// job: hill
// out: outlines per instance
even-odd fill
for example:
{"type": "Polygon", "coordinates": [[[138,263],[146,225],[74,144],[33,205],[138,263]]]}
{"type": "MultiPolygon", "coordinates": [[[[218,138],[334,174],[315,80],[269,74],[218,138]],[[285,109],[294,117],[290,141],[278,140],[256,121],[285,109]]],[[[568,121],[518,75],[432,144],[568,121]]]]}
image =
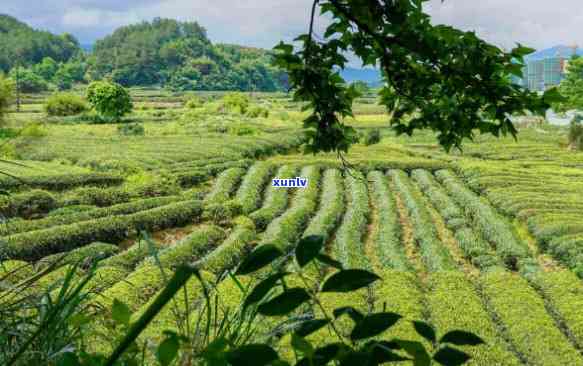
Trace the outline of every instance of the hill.
{"type": "Polygon", "coordinates": [[[281,88],[282,72],[271,66],[271,53],[264,50],[233,45],[214,45],[208,38],[205,29],[196,22],[181,22],[169,19],[156,19],[151,22],[144,22],[119,28],[114,33],[95,43],[92,55],[88,58],[93,78],[109,77],[126,86],[163,84],[173,90],[251,90],[274,91],[281,88]]]}
{"type": "Polygon", "coordinates": [[[0,70],[6,72],[12,68],[19,61],[26,65],[38,64],[43,58],[49,57],[58,62],[66,62],[80,51],[79,42],[71,35],[66,33],[62,35],[55,35],[49,32],[36,30],[24,23],[11,16],[0,14],[0,70]]]}

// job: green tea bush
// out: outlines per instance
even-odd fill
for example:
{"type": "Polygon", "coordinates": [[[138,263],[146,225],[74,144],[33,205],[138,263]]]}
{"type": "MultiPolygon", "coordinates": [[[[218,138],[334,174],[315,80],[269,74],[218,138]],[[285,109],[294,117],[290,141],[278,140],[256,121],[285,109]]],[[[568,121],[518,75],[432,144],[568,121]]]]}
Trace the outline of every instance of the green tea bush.
{"type": "Polygon", "coordinates": [[[48,131],[47,130],[42,124],[38,123],[28,123],[22,130],[20,134],[20,136],[26,139],[38,139],[44,137],[48,135],[48,131]]]}
{"type": "Polygon", "coordinates": [[[189,109],[194,109],[199,108],[203,106],[203,101],[199,98],[195,96],[191,96],[185,103],[184,106],[189,109]]]}
{"type": "Polygon", "coordinates": [[[118,185],[124,182],[124,178],[118,175],[102,173],[73,173],[75,174],[27,176],[19,180],[9,177],[4,176],[0,177],[0,188],[4,189],[15,190],[24,188],[28,189],[32,188],[36,188],[54,191],[61,191],[75,187],[91,185],[108,186],[118,185]]]}
{"type": "Polygon", "coordinates": [[[78,206],[70,206],[55,211],[64,210],[59,214],[50,214],[43,218],[32,220],[11,220],[0,226],[0,235],[11,235],[31,231],[39,230],[60,225],[64,225],[111,216],[124,215],[131,214],[167,205],[185,200],[181,197],[177,196],[171,196],[167,197],[153,198],[129,202],[102,208],[98,208],[94,206],[80,206],[88,209],[65,211],[73,207],[80,207],[78,206]]]}
{"type": "Polygon", "coordinates": [[[117,128],[119,134],[123,136],[144,136],[145,134],[145,129],[143,124],[139,123],[122,123],[124,124],[119,124],[117,128]]]}
{"type": "Polygon", "coordinates": [[[274,170],[272,165],[267,163],[258,162],[249,169],[237,191],[234,199],[241,204],[243,214],[249,214],[258,208],[261,199],[261,195],[265,188],[274,170]]]}
{"type": "Polygon", "coordinates": [[[120,251],[118,245],[96,242],[70,251],[65,253],[59,253],[47,256],[38,261],[35,265],[38,271],[39,270],[43,269],[57,262],[59,266],[72,265],[82,262],[89,263],[97,258],[105,258],[110,257],[120,251]]]}
{"type": "Polygon", "coordinates": [[[578,120],[577,117],[571,121],[569,129],[568,137],[569,143],[574,149],[579,150],[583,150],[583,123],[580,117],[578,120]]]}
{"type": "Polygon", "coordinates": [[[53,194],[43,190],[34,189],[28,192],[20,193],[7,196],[2,196],[0,199],[0,213],[6,217],[31,217],[39,214],[43,214],[48,212],[56,207],[57,203],[56,199],[53,194]]]}
{"type": "Polygon", "coordinates": [[[162,172],[159,174],[155,174],[148,172],[141,171],[142,172],[129,176],[126,180],[125,188],[132,193],[132,195],[139,197],[157,197],[175,195],[180,194],[180,189],[176,176],[162,172]]]}
{"type": "Polygon", "coordinates": [[[401,197],[405,206],[413,227],[413,236],[420,249],[423,260],[429,272],[435,272],[445,270],[452,270],[456,268],[456,264],[447,247],[443,245],[439,239],[438,233],[425,202],[422,199],[421,193],[414,188],[405,172],[392,169],[389,173],[395,188],[401,197]]]}
{"type": "Polygon", "coordinates": [[[226,170],[219,174],[212,189],[209,193],[205,199],[205,203],[218,203],[223,202],[229,200],[232,194],[236,189],[243,176],[245,173],[245,169],[239,168],[231,168],[226,170]]]}
{"type": "Polygon", "coordinates": [[[381,136],[380,131],[379,129],[375,129],[371,130],[367,130],[367,131],[363,133],[361,140],[362,143],[367,146],[378,144],[381,140],[381,136]]]}
{"type": "MultiPolygon", "coordinates": [[[[271,221],[286,209],[288,202],[288,189],[283,189],[269,185],[267,189],[262,207],[258,210],[253,212],[249,216],[254,222],[259,231],[263,231],[271,221]]],[[[275,176],[282,179],[293,178],[297,172],[297,168],[292,166],[287,165],[279,168],[275,176]]]]}
{"type": "Polygon", "coordinates": [[[371,200],[378,213],[377,223],[378,227],[374,233],[373,240],[375,251],[380,263],[382,263],[385,267],[398,270],[408,271],[412,269],[411,265],[404,251],[401,241],[401,229],[394,194],[389,188],[387,177],[381,172],[375,171],[368,174],[367,180],[372,183],[371,200]]]}
{"type": "Polygon", "coordinates": [[[202,214],[202,204],[198,201],[187,201],[172,204],[128,215],[105,217],[73,224],[53,227],[48,229],[27,232],[6,237],[6,249],[10,258],[19,259],[36,260],[51,254],[68,251],[96,241],[118,242],[129,237],[134,236],[141,231],[154,231],[188,224],[200,218],[202,214]]]}
{"type": "Polygon", "coordinates": [[[260,118],[258,117],[264,118],[268,118],[270,114],[268,109],[261,106],[253,105],[247,110],[246,115],[247,117],[254,118],[260,118]]]}
{"type": "Polygon", "coordinates": [[[81,166],[86,167],[98,172],[103,172],[117,174],[127,176],[135,174],[141,172],[142,169],[139,164],[135,162],[130,160],[118,159],[109,159],[105,160],[92,158],[88,158],[80,161],[76,164],[81,166]]]}
{"type": "Polygon", "coordinates": [[[48,116],[56,116],[60,117],[78,115],[88,110],[88,107],[85,101],[80,97],[74,94],[68,93],[59,93],[53,95],[47,99],[44,108],[48,116]]]}
{"type": "Polygon", "coordinates": [[[570,343],[567,338],[556,325],[555,321],[547,311],[544,301],[525,279],[512,273],[504,271],[493,271],[481,277],[480,282],[481,291],[490,307],[497,316],[498,321],[510,338],[517,351],[525,357],[528,362],[536,362],[542,365],[566,365],[577,364],[581,362],[581,355],[570,343]]]}
{"type": "Polygon", "coordinates": [[[461,349],[472,356],[473,364],[480,365],[521,365],[522,363],[509,349],[497,330],[497,326],[492,320],[474,286],[466,277],[465,273],[458,271],[447,271],[432,274],[429,278],[429,287],[426,300],[433,324],[439,331],[444,333],[456,329],[474,329],[479,330],[480,337],[487,343],[476,347],[461,347],[461,349]]]}
{"type": "Polygon", "coordinates": [[[106,188],[92,187],[89,186],[75,189],[66,193],[61,199],[60,206],[81,205],[90,205],[102,207],[109,206],[129,201],[132,197],[131,193],[128,189],[115,187],[106,188]]]}
{"type": "Polygon", "coordinates": [[[337,231],[335,240],[333,244],[333,252],[340,262],[347,268],[370,268],[370,263],[368,258],[363,255],[353,255],[356,253],[364,253],[364,247],[362,239],[366,229],[368,221],[369,207],[368,191],[366,181],[362,173],[353,170],[348,172],[345,182],[346,187],[347,207],[341,224],[337,231]]]}
{"type": "Polygon", "coordinates": [[[248,96],[242,93],[238,92],[232,92],[226,94],[221,101],[223,107],[229,112],[243,115],[247,113],[250,105],[250,100],[248,96]]]}

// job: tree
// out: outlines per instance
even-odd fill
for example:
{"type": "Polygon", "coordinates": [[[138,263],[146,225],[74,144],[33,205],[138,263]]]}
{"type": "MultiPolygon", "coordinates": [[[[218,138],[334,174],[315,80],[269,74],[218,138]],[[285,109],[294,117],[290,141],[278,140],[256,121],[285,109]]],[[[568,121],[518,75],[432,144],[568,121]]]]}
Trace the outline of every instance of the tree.
{"type": "Polygon", "coordinates": [[[64,67],[60,67],[57,71],[54,76],[53,81],[56,86],[58,90],[62,91],[71,89],[73,84],[74,79],[73,77],[68,70],[64,67]]]}
{"type": "Polygon", "coordinates": [[[116,83],[104,81],[97,81],[90,84],[87,90],[87,99],[89,102],[99,115],[108,119],[118,120],[126,114],[131,112],[133,107],[129,93],[124,87],[116,83]]]}
{"type": "Polygon", "coordinates": [[[14,101],[14,95],[15,87],[13,81],[4,77],[4,76],[0,74],[0,123],[3,122],[8,109],[14,101]]]}
{"type": "Polygon", "coordinates": [[[41,63],[34,65],[33,70],[35,73],[47,81],[50,81],[55,75],[59,67],[58,63],[53,60],[53,59],[49,57],[44,57],[41,63]]]}
{"type": "Polygon", "coordinates": [[[573,109],[583,110],[583,58],[575,58],[570,61],[568,67],[566,78],[560,83],[558,90],[560,94],[564,96],[566,100],[562,103],[558,103],[553,107],[559,112],[564,112],[573,109]]]}
{"type": "Polygon", "coordinates": [[[39,93],[48,90],[49,85],[43,78],[38,75],[31,69],[26,69],[19,67],[12,69],[10,73],[10,78],[16,81],[18,78],[18,83],[19,91],[25,93],[39,93]]]}
{"type": "Polygon", "coordinates": [[[297,51],[292,44],[279,43],[276,63],[288,71],[296,100],[307,102],[313,113],[304,122],[309,140],[307,152],[331,151],[344,152],[357,140],[355,130],[343,124],[342,117],[352,116],[352,102],[358,94],[353,86],[347,87],[337,71],[346,65],[345,52],[351,52],[361,59],[364,65],[379,67],[387,84],[380,91],[381,101],[392,114],[391,124],[397,133],[410,135],[422,128],[436,131],[439,143],[448,150],[460,146],[465,138],[471,139],[476,131],[495,135],[508,134],[515,136],[517,132],[510,119],[511,115],[529,110],[542,115],[551,103],[561,98],[556,91],[547,92],[543,98],[510,82],[509,75],[522,75],[523,57],[535,50],[520,45],[508,53],[478,38],[474,32],[464,32],[448,26],[432,24],[428,15],[423,12],[423,3],[428,0],[314,0],[308,33],[296,38],[302,47],[297,51]],[[332,21],[325,32],[323,41],[315,41],[312,35],[318,6],[332,21]]]}

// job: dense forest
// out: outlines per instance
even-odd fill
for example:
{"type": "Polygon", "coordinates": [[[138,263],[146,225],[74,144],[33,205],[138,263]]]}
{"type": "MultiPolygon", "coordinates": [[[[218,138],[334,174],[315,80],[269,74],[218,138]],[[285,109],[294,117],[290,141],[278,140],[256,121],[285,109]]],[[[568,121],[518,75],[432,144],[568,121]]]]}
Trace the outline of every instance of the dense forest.
{"type": "Polygon", "coordinates": [[[0,69],[16,77],[16,64],[21,65],[18,75],[24,92],[41,92],[52,88],[61,90],[70,89],[74,83],[105,79],[110,79],[125,86],[138,86],[159,85],[175,91],[194,90],[243,90],[276,91],[285,87],[287,78],[285,73],[272,65],[272,53],[265,50],[234,45],[213,44],[208,38],[205,29],[196,22],[180,22],[168,19],[160,19],[122,27],[96,43],[91,54],[83,51],[74,37],[68,34],[58,36],[44,31],[37,31],[9,16],[0,15],[0,32],[4,33],[0,39],[0,69]]]}
{"type": "Polygon", "coordinates": [[[66,33],[62,35],[55,35],[48,32],[35,30],[25,24],[10,16],[0,14],[0,70],[6,72],[15,66],[18,61],[25,65],[30,65],[40,63],[46,56],[57,62],[65,62],[71,59],[74,55],[78,54],[80,50],[78,41],[71,35],[66,33]]]}

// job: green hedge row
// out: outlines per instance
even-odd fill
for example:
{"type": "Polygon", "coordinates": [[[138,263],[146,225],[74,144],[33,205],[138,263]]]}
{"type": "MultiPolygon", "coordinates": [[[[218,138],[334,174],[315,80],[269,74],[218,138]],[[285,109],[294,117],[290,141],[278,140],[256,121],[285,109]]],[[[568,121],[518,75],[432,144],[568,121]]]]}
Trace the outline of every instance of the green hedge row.
{"type": "Polygon", "coordinates": [[[209,193],[204,200],[205,204],[219,203],[224,202],[230,199],[232,194],[236,189],[242,178],[245,173],[245,170],[241,168],[231,168],[226,170],[219,174],[214,184],[212,189],[209,193]]]}
{"type": "Polygon", "coordinates": [[[120,176],[116,175],[101,173],[76,173],[78,174],[30,176],[25,177],[20,180],[4,176],[0,178],[0,189],[7,190],[13,190],[37,188],[55,191],[61,191],[75,187],[89,185],[106,186],[119,185],[124,182],[124,178],[120,176]]]}
{"type": "Polygon", "coordinates": [[[12,285],[16,284],[21,281],[32,276],[35,272],[34,267],[29,263],[25,261],[15,260],[0,260],[0,289],[2,289],[4,285],[12,285]]]}
{"type": "Polygon", "coordinates": [[[136,269],[127,276],[124,280],[117,283],[100,294],[97,301],[107,309],[111,308],[114,299],[124,302],[133,310],[137,310],[148,301],[164,286],[165,280],[171,276],[174,269],[181,264],[190,263],[199,259],[212,247],[217,245],[225,236],[224,231],[214,225],[200,228],[179,242],[160,251],[157,255],[157,259],[149,257],[138,265],[136,269]]]}
{"type": "Polygon", "coordinates": [[[12,195],[0,197],[0,214],[6,218],[17,217],[32,217],[36,215],[47,213],[57,207],[57,201],[54,195],[44,190],[35,189],[27,192],[11,194],[12,195]]]}
{"type": "Polygon", "coordinates": [[[578,345],[583,345],[583,314],[580,309],[583,309],[583,285],[578,277],[573,272],[566,270],[556,270],[558,271],[547,272],[539,271],[535,275],[528,278],[532,285],[541,293],[548,303],[558,315],[568,329],[569,334],[575,341],[578,345]]]}
{"type": "Polygon", "coordinates": [[[261,195],[273,172],[273,165],[262,162],[258,162],[251,167],[245,176],[235,196],[235,200],[241,204],[242,209],[242,213],[246,215],[254,211],[259,207],[261,200],[261,195]]]}
{"type": "Polygon", "coordinates": [[[415,274],[411,272],[384,268],[374,273],[380,276],[382,280],[375,283],[372,288],[374,309],[375,312],[385,311],[398,313],[404,317],[381,336],[386,339],[404,339],[422,342],[427,346],[426,342],[415,330],[412,321],[421,320],[425,320],[426,310],[424,297],[415,274]]]}
{"type": "Polygon", "coordinates": [[[299,239],[311,216],[317,208],[318,196],[319,192],[320,168],[313,166],[309,166],[302,169],[301,176],[307,178],[309,183],[307,187],[298,190],[293,198],[289,209],[280,216],[270,222],[262,236],[260,244],[273,244],[281,248],[284,252],[290,250],[299,239]]]}
{"type": "Polygon", "coordinates": [[[394,187],[401,197],[406,209],[413,228],[413,236],[420,250],[424,262],[429,272],[433,272],[456,269],[457,266],[448,249],[440,240],[434,223],[424,201],[420,191],[416,190],[405,172],[397,170],[392,170],[388,173],[392,180],[394,187]]]}
{"type": "Polygon", "coordinates": [[[427,293],[427,303],[432,322],[438,331],[438,338],[452,330],[464,330],[474,332],[484,340],[487,344],[474,347],[462,347],[462,350],[470,354],[472,358],[470,365],[518,365],[522,364],[516,355],[511,352],[509,345],[504,339],[504,335],[499,333],[486,310],[473,284],[466,279],[464,273],[456,271],[447,271],[432,274],[429,278],[429,287],[427,293]]]}
{"type": "Polygon", "coordinates": [[[583,365],[583,358],[557,326],[553,318],[548,314],[543,300],[529,284],[526,280],[515,274],[504,271],[493,271],[481,277],[479,281],[482,293],[485,297],[490,309],[495,313],[500,325],[506,332],[517,351],[527,360],[528,364],[545,365],[583,365]]]}
{"type": "MultiPolygon", "coordinates": [[[[258,230],[259,231],[263,231],[271,221],[285,210],[288,204],[288,198],[289,190],[285,188],[274,187],[271,184],[267,189],[262,207],[248,216],[253,220],[258,230]]],[[[275,177],[282,179],[293,178],[297,173],[297,168],[292,166],[285,165],[285,166],[280,167],[276,173],[275,177]]]]}
{"type": "Polygon", "coordinates": [[[139,200],[103,208],[97,208],[76,213],[52,216],[41,219],[33,220],[17,220],[9,221],[5,224],[0,226],[0,235],[3,236],[44,229],[54,226],[71,224],[105,217],[132,214],[141,211],[147,210],[181,201],[185,199],[179,196],[172,196],[170,197],[162,197],[139,200]]]}
{"type": "Polygon", "coordinates": [[[99,241],[117,242],[134,235],[141,230],[152,231],[188,224],[201,216],[203,209],[200,201],[184,201],[124,216],[115,216],[96,219],[69,225],[58,226],[47,229],[34,231],[8,236],[1,245],[5,247],[10,258],[17,259],[36,260],[48,255],[60,252],[65,252],[92,242],[99,241]]]}
{"type": "Polygon", "coordinates": [[[315,216],[311,219],[309,224],[303,234],[303,238],[314,235],[323,237],[326,242],[329,240],[340,221],[344,212],[345,206],[345,202],[343,180],[342,176],[339,170],[335,169],[329,169],[324,172],[322,183],[320,202],[320,206],[315,216]]]}
{"type": "Polygon", "coordinates": [[[502,266],[503,264],[489,244],[480,236],[476,234],[460,208],[438,183],[429,172],[422,170],[414,170],[412,176],[426,196],[444,219],[447,226],[454,234],[456,240],[463,252],[465,257],[479,268],[484,270],[497,266],[502,266]]]}
{"type": "Polygon", "coordinates": [[[350,170],[345,179],[347,208],[341,223],[337,231],[333,246],[333,256],[341,262],[347,268],[371,268],[370,262],[364,251],[364,244],[362,240],[368,224],[369,205],[368,190],[365,177],[358,171],[350,170]]]}
{"type": "Polygon", "coordinates": [[[376,171],[368,174],[367,180],[371,182],[372,188],[371,196],[372,202],[378,213],[377,226],[372,239],[374,244],[375,252],[381,264],[386,267],[397,270],[410,271],[412,267],[410,262],[406,255],[401,239],[401,226],[398,215],[394,194],[389,188],[387,178],[382,172],[376,171]]]}
{"type": "Polygon", "coordinates": [[[106,243],[96,242],[72,250],[68,252],[55,254],[44,257],[35,264],[36,270],[41,270],[57,262],[59,266],[74,264],[82,264],[82,262],[88,263],[97,258],[107,258],[119,252],[119,247],[116,245],[106,243]]]}
{"type": "Polygon", "coordinates": [[[514,269],[518,267],[521,261],[528,260],[531,256],[528,246],[516,237],[511,226],[507,220],[495,212],[494,208],[474,193],[465,187],[454,174],[449,171],[443,170],[437,172],[436,176],[454,200],[465,210],[466,214],[470,217],[475,228],[481,233],[483,237],[493,245],[497,253],[509,268],[514,269]]]}
{"type": "Polygon", "coordinates": [[[196,267],[213,273],[218,276],[226,270],[235,266],[250,249],[257,237],[254,225],[252,221],[246,217],[241,217],[237,219],[233,230],[222,244],[196,263],[196,267]]]}

